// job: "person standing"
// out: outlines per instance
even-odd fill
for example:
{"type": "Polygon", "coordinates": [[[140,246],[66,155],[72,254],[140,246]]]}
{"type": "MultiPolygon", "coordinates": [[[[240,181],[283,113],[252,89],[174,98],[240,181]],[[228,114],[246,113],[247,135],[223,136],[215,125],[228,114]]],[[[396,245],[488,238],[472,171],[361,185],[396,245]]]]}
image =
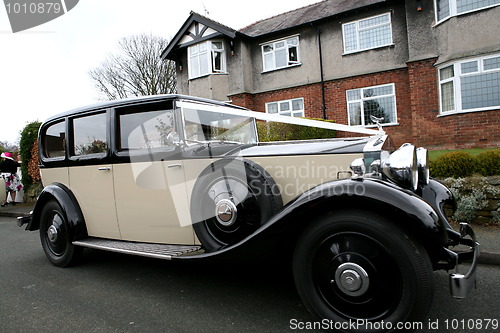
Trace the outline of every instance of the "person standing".
{"type": "Polygon", "coordinates": [[[1,205],[1,207],[5,207],[8,203],[8,196],[10,192],[13,206],[14,204],[15,206],[16,192],[23,188],[20,179],[17,173],[18,167],[20,166],[18,162],[14,161],[12,153],[8,152],[3,152],[0,156],[3,159],[0,163],[0,168],[1,176],[5,181],[7,195],[5,201],[1,205]]]}

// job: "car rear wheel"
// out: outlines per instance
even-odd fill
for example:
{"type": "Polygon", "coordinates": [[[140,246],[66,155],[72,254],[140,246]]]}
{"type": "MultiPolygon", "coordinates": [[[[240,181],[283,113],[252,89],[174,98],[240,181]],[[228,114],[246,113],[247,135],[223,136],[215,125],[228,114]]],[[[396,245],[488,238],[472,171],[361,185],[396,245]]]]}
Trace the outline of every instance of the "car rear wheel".
{"type": "Polygon", "coordinates": [[[63,210],[59,204],[54,200],[50,200],[45,205],[42,210],[40,217],[40,236],[43,249],[49,261],[56,266],[64,267],[74,263],[80,258],[83,251],[83,248],[73,245],[70,238],[69,233],[67,219],[63,210]]]}
{"type": "Polygon", "coordinates": [[[193,226],[197,236],[206,250],[213,251],[225,246],[234,244],[244,239],[256,230],[282,207],[282,199],[274,180],[264,169],[250,160],[228,159],[214,162],[204,170],[199,177],[194,187],[191,202],[191,215],[193,219],[193,226]]]}
{"type": "Polygon", "coordinates": [[[294,255],[294,277],[299,294],[309,310],[320,318],[332,320],[346,332],[357,331],[382,332],[395,330],[397,323],[421,322],[429,310],[432,303],[434,288],[430,260],[424,248],[413,240],[403,231],[385,218],[371,213],[356,211],[345,211],[325,216],[307,227],[297,243],[294,255]],[[354,331],[346,323],[360,323],[354,331]]]}

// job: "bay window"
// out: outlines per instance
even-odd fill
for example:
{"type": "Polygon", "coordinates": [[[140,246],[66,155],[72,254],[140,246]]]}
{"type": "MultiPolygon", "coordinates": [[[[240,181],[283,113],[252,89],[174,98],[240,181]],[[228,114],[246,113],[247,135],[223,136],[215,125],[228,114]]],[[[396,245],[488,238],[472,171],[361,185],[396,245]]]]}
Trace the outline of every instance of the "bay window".
{"type": "Polygon", "coordinates": [[[226,59],[224,45],[223,41],[207,41],[193,45],[188,48],[188,58],[189,78],[191,79],[210,74],[217,73],[226,73],[226,59]]]}
{"type": "Polygon", "coordinates": [[[478,111],[496,109],[500,109],[500,54],[489,56],[469,59],[442,66],[438,69],[440,86],[440,110],[441,114],[478,111]]]}
{"type": "Polygon", "coordinates": [[[435,0],[436,16],[436,21],[439,22],[451,17],[482,9],[495,6],[500,4],[500,0],[435,0]]]}

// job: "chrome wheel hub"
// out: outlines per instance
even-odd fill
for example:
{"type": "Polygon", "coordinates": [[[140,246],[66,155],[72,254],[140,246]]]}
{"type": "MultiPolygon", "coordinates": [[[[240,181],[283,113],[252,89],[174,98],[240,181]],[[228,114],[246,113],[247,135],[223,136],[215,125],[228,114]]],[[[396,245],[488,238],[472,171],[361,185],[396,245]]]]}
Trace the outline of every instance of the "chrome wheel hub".
{"type": "Polygon", "coordinates": [[[58,232],[57,227],[53,224],[48,228],[47,233],[48,240],[52,243],[54,243],[57,241],[58,237],[58,232]]]}
{"type": "Polygon", "coordinates": [[[237,208],[235,204],[231,200],[227,199],[223,199],[218,201],[216,205],[215,211],[215,215],[218,222],[222,225],[226,227],[230,226],[236,221],[237,215],[237,208]]]}
{"type": "Polygon", "coordinates": [[[335,281],[331,282],[336,283],[337,287],[345,294],[349,296],[360,296],[364,294],[368,289],[369,285],[369,277],[367,273],[360,265],[353,263],[345,263],[340,265],[337,269],[335,273],[335,281]]]}

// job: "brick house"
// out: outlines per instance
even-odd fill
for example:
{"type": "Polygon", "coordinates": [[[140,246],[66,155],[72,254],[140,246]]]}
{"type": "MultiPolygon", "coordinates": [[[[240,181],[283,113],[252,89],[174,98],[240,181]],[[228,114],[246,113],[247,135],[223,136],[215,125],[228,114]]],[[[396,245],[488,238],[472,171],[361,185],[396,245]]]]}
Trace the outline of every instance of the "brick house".
{"type": "Polygon", "coordinates": [[[381,118],[385,129],[391,136],[396,146],[406,141],[432,148],[498,147],[500,143],[500,32],[500,0],[326,0],[257,22],[240,30],[235,30],[196,13],[192,12],[162,54],[162,58],[176,61],[179,93],[226,101],[258,111],[294,116],[319,117],[354,126],[374,126],[371,115],[381,118]]]}

